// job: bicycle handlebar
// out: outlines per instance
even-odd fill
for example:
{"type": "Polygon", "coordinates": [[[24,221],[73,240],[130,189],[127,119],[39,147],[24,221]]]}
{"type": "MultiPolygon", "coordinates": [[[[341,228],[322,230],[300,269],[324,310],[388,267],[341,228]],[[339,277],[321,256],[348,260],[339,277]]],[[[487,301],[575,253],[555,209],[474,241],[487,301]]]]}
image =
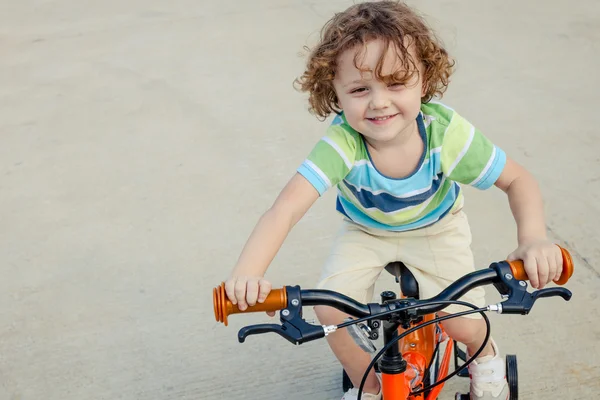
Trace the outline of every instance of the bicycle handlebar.
{"type": "MultiPolygon", "coordinates": [[[[433,298],[419,301],[424,305],[416,311],[421,315],[429,314],[443,309],[445,305],[426,305],[430,303],[458,299],[465,293],[476,287],[488,284],[494,284],[499,292],[504,295],[512,295],[516,288],[511,288],[510,280],[523,281],[528,278],[522,261],[505,261],[492,264],[490,268],[477,271],[464,276],[433,298]],[[502,270],[513,272],[510,278],[505,277],[511,274],[502,270]]],[[[213,301],[215,317],[217,321],[228,325],[228,316],[232,314],[269,311],[279,311],[289,307],[288,294],[290,286],[272,290],[263,303],[258,303],[242,311],[226,297],[224,283],[213,290],[213,301]]],[[[300,290],[299,298],[292,301],[301,302],[303,306],[328,305],[357,317],[365,317],[373,314],[376,310],[375,304],[367,305],[359,303],[344,295],[326,290],[300,290]]],[[[551,288],[540,290],[531,295],[530,299],[525,297],[526,289],[518,290],[521,294],[520,299],[513,299],[512,304],[508,300],[503,303],[506,312],[519,313],[528,313],[531,307],[537,298],[558,295],[568,300],[571,296],[560,289],[551,288]]],[[[559,279],[553,282],[562,286],[572,277],[574,269],[572,258],[567,250],[559,246],[563,260],[563,270],[559,279]]]]}

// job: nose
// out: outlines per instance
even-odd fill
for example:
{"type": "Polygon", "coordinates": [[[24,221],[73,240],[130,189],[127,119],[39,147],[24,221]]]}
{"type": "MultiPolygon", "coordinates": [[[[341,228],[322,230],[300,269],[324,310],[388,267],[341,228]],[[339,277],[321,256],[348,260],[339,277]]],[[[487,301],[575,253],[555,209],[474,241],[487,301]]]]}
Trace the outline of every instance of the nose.
{"type": "Polygon", "coordinates": [[[390,106],[390,100],[385,91],[379,90],[372,90],[371,95],[369,107],[371,110],[384,109],[390,106]]]}

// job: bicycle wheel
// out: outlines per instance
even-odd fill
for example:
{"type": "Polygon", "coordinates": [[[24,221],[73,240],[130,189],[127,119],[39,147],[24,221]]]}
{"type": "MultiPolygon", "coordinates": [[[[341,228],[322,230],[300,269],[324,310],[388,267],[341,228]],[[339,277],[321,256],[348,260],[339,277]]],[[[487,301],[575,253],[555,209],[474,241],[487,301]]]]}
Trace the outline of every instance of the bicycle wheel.
{"type": "Polygon", "coordinates": [[[518,376],[517,359],[516,355],[506,355],[506,375],[509,388],[510,392],[509,400],[518,400],[518,376]]]}

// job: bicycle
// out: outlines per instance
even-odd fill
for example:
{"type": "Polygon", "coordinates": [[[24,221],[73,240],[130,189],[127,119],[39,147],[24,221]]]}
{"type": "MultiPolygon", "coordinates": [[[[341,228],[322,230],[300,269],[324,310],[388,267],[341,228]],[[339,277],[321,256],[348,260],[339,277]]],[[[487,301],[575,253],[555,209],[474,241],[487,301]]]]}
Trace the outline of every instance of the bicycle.
{"type": "MultiPolygon", "coordinates": [[[[274,332],[296,345],[322,338],[342,328],[349,328],[351,335],[363,350],[374,353],[375,348],[371,341],[379,338],[379,329],[383,327],[383,347],[373,358],[362,379],[358,396],[360,400],[366,379],[371,369],[377,367],[380,374],[383,400],[436,400],[445,382],[456,375],[468,376],[467,367],[483,350],[490,336],[490,322],[485,312],[491,311],[504,314],[528,314],[538,298],[558,296],[568,301],[573,294],[565,288],[545,288],[531,293],[527,291],[527,276],[522,261],[500,261],[492,264],[488,267],[463,276],[437,295],[429,299],[419,299],[417,282],[408,269],[400,262],[387,264],[386,270],[396,276],[402,294],[399,299],[394,292],[386,291],[381,294],[381,303],[363,304],[337,292],[326,290],[303,290],[298,286],[286,286],[281,289],[272,290],[264,303],[258,303],[243,312],[280,311],[281,324],[265,324],[246,326],[239,331],[238,339],[241,344],[250,335],[274,332]],[[485,340],[480,349],[467,360],[467,356],[444,332],[440,322],[473,313],[480,313],[484,319],[487,329],[485,340]],[[330,305],[358,319],[349,319],[338,325],[311,325],[302,318],[302,306],[330,305]],[[474,287],[493,284],[504,300],[482,308],[456,300],[474,287]],[[472,309],[440,317],[435,314],[451,304],[459,304],[472,309]],[[452,354],[454,357],[455,370],[448,374],[452,354]],[[446,342],[445,354],[440,358],[440,346],[446,342]],[[459,359],[465,362],[461,366],[457,366],[459,359]]],[[[216,320],[227,325],[229,315],[242,312],[226,298],[223,282],[219,287],[213,289],[213,301],[216,320]]],[[[518,376],[516,356],[508,355],[506,359],[507,378],[510,390],[510,400],[518,399],[518,376]]],[[[564,285],[573,274],[573,263],[570,253],[559,246],[563,257],[563,272],[555,284],[564,285]]],[[[470,395],[457,393],[456,400],[468,400],[470,395]]],[[[352,384],[344,373],[344,392],[352,384]]]]}

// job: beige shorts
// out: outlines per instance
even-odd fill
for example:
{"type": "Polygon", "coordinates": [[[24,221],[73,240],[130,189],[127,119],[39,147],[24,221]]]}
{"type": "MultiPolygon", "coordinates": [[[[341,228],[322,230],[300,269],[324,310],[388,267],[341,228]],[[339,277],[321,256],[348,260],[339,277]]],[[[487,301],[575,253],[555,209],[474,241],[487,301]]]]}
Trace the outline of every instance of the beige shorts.
{"type": "MultiPolygon", "coordinates": [[[[449,214],[432,226],[405,232],[395,232],[363,227],[345,219],[335,240],[332,251],[327,260],[317,287],[337,291],[363,303],[373,302],[374,285],[386,265],[391,262],[402,261],[414,275],[419,285],[420,299],[426,299],[436,295],[456,280],[466,274],[474,271],[474,261],[470,246],[472,238],[467,218],[464,212],[460,211],[449,214]]],[[[480,287],[467,292],[460,300],[482,307],[485,303],[485,291],[480,287]]],[[[450,313],[466,310],[463,306],[453,305],[443,310],[450,313]]],[[[481,314],[472,314],[475,319],[481,314]]]]}

